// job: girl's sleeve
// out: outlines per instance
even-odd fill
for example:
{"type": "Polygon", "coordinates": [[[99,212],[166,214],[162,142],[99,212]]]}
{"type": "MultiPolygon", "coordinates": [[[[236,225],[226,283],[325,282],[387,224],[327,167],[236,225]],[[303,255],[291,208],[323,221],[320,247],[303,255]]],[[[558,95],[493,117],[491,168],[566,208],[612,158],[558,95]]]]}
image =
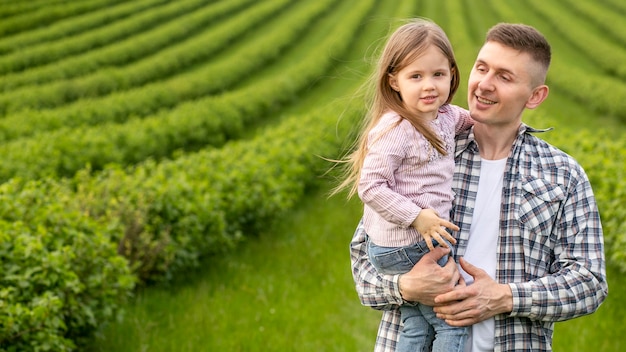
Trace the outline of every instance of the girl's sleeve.
{"type": "Polygon", "coordinates": [[[395,176],[397,171],[407,158],[409,146],[413,143],[402,125],[398,124],[381,135],[372,134],[368,137],[374,141],[369,144],[369,149],[364,161],[358,186],[358,194],[363,203],[378,213],[387,221],[405,228],[409,228],[421,210],[419,206],[405,196],[395,191],[396,180],[395,176]]]}
{"type": "Polygon", "coordinates": [[[474,125],[474,121],[471,117],[468,110],[458,106],[454,105],[450,105],[451,110],[455,118],[456,122],[455,131],[456,136],[472,127],[474,125]]]}

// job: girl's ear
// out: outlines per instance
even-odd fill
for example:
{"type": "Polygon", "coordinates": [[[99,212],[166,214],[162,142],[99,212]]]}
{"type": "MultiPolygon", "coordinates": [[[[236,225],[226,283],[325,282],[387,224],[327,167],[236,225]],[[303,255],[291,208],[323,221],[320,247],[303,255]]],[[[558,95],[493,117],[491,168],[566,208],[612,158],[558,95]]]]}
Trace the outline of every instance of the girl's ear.
{"type": "Polygon", "coordinates": [[[547,98],[549,91],[549,89],[547,85],[542,85],[537,87],[533,90],[532,96],[531,94],[530,98],[527,100],[526,107],[526,108],[531,109],[533,109],[537,107],[547,98]]]}
{"type": "Polygon", "coordinates": [[[391,74],[388,74],[388,81],[391,88],[397,92],[399,92],[399,87],[397,83],[397,80],[395,76],[391,74]]]}

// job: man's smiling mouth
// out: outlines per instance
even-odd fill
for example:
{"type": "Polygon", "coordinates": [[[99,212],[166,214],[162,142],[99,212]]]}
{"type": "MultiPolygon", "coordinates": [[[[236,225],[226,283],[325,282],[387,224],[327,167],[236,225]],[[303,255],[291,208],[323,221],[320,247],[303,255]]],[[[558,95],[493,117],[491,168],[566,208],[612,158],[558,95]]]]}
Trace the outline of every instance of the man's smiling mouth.
{"type": "Polygon", "coordinates": [[[483,104],[492,105],[496,104],[496,102],[480,97],[476,96],[477,101],[483,104]]]}

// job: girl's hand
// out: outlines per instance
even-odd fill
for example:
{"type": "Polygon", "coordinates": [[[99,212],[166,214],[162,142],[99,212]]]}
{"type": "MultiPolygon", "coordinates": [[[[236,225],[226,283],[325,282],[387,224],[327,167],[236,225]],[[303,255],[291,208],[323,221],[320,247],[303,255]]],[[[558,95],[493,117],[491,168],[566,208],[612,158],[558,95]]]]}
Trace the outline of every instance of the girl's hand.
{"type": "Polygon", "coordinates": [[[424,238],[428,247],[432,251],[434,248],[432,241],[433,237],[441,246],[448,248],[448,244],[443,239],[448,240],[451,244],[456,244],[456,239],[449,234],[445,229],[445,227],[454,231],[458,231],[459,227],[448,221],[441,219],[433,209],[422,209],[412,224],[412,225],[424,238]]]}

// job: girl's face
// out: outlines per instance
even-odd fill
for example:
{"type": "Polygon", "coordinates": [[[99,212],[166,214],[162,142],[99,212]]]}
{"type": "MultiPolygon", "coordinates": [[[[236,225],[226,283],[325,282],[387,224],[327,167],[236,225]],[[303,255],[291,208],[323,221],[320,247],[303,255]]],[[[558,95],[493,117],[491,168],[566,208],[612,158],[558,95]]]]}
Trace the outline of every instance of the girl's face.
{"type": "Polygon", "coordinates": [[[451,73],[449,60],[436,46],[430,45],[418,58],[399,71],[394,75],[389,75],[389,83],[392,88],[399,93],[407,109],[421,118],[428,120],[434,120],[437,116],[438,109],[446,102],[449,96],[451,84],[451,73]]]}

